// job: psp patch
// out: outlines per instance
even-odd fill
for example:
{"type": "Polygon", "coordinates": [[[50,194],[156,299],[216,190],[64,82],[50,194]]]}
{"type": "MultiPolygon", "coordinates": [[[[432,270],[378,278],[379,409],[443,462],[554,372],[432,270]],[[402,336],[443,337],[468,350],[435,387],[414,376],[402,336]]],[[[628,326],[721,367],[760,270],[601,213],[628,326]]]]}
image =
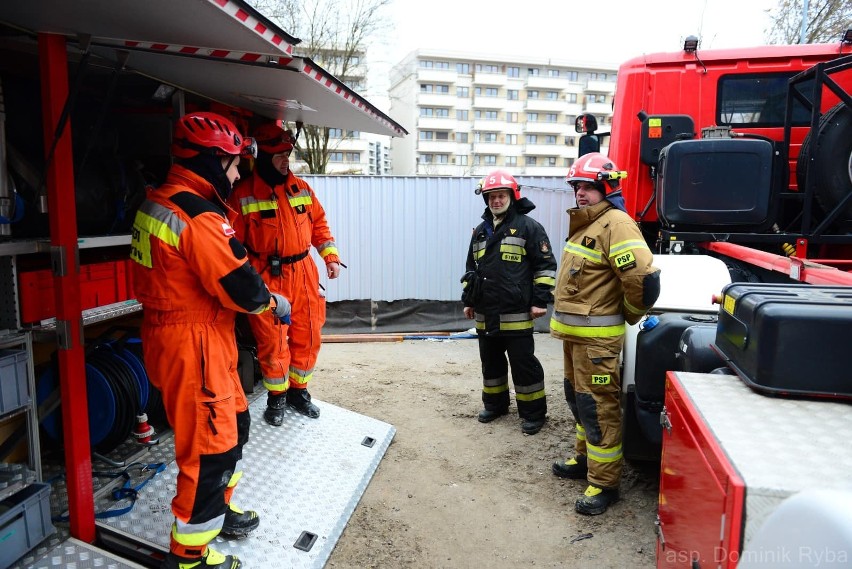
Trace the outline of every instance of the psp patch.
{"type": "Polygon", "coordinates": [[[619,270],[624,271],[635,267],[637,263],[634,253],[631,250],[620,255],[615,258],[615,265],[619,270]]]}
{"type": "Polygon", "coordinates": [[[541,253],[547,255],[550,251],[550,247],[548,242],[546,241],[541,241],[540,244],[540,249],[541,253]]]}
{"type": "Polygon", "coordinates": [[[610,384],[611,380],[611,376],[608,374],[603,375],[593,374],[591,377],[591,383],[594,385],[605,385],[610,384]]]}

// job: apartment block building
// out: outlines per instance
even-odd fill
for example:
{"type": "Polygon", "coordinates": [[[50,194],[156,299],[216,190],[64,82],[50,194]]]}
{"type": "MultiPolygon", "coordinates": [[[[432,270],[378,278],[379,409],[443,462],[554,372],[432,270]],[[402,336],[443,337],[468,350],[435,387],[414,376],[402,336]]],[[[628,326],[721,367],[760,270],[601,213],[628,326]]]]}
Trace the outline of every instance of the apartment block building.
{"type": "MultiPolygon", "coordinates": [[[[589,64],[578,61],[537,58],[504,58],[479,54],[421,49],[410,53],[390,71],[390,114],[411,133],[407,137],[390,141],[394,175],[425,175],[480,176],[495,168],[505,168],[514,174],[536,176],[562,175],[577,156],[579,134],[575,130],[575,119],[579,114],[590,113],[596,116],[600,132],[609,132],[618,65],[589,64]]],[[[602,137],[602,151],[606,152],[607,137],[602,137]]]]}

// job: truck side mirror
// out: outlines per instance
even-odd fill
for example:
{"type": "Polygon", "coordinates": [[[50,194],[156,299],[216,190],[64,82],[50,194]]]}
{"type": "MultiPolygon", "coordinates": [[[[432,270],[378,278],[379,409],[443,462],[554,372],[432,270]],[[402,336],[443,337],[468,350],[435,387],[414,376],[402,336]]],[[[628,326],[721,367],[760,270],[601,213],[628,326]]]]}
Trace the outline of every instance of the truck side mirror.
{"type": "Polygon", "coordinates": [[[600,151],[600,143],[599,136],[594,134],[585,134],[579,138],[578,149],[578,157],[591,153],[595,153],[600,151]]]}
{"type": "Polygon", "coordinates": [[[578,116],[575,120],[575,132],[586,134],[594,134],[598,127],[596,119],[594,115],[587,113],[578,116]]]}

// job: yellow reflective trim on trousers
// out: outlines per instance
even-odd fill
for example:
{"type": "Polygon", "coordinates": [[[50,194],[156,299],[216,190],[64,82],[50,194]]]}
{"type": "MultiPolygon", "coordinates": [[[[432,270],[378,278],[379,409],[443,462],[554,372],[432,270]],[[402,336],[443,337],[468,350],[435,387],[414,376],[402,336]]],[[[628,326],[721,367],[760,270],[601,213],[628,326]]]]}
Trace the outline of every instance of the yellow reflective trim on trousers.
{"type": "Polygon", "coordinates": [[[312,205],[312,198],[308,195],[306,196],[298,196],[292,197],[288,199],[289,202],[292,207],[296,207],[304,205],[312,205]]]}
{"type": "Polygon", "coordinates": [[[278,204],[277,200],[252,200],[242,200],[241,209],[242,214],[244,215],[252,213],[256,213],[269,210],[278,210],[278,204]]]}
{"type": "Polygon", "coordinates": [[[171,537],[178,543],[187,547],[202,547],[212,541],[220,532],[224,519],[224,513],[211,520],[202,524],[188,524],[176,520],[172,525],[171,537]]]}
{"type": "Polygon", "coordinates": [[[483,321],[476,321],[475,327],[479,330],[484,330],[485,328],[485,322],[483,321]]]}
{"type": "Polygon", "coordinates": [[[580,423],[576,423],[576,436],[577,440],[581,440],[585,441],[586,440],[586,436],[585,429],[580,423]]]}
{"type": "Polygon", "coordinates": [[[500,252],[505,252],[522,255],[526,255],[526,251],[523,247],[516,245],[504,244],[500,244],[500,252]]]}
{"type": "Polygon", "coordinates": [[[566,325],[558,321],[554,318],[551,318],[550,325],[550,329],[563,334],[581,337],[593,338],[595,337],[602,338],[613,337],[625,334],[626,330],[625,324],[609,326],[591,326],[587,327],[566,325]]]}
{"type": "Polygon", "coordinates": [[[547,284],[545,285],[555,286],[555,282],[556,282],[554,277],[539,277],[534,279],[534,284],[547,284]]]}
{"type": "Polygon", "coordinates": [[[591,444],[587,440],[587,455],[589,459],[601,463],[611,463],[619,460],[623,458],[622,445],[620,444],[608,449],[604,449],[591,444]]]}
{"type": "Polygon", "coordinates": [[[288,378],[263,378],[262,384],[266,390],[276,392],[286,391],[289,387],[290,384],[288,378]]]}
{"type": "Polygon", "coordinates": [[[516,392],[515,397],[516,395],[516,400],[521,401],[533,401],[539,399],[544,398],[546,394],[544,390],[540,390],[532,393],[525,394],[516,392]]]}
{"type": "Polygon", "coordinates": [[[587,248],[575,243],[568,241],[564,247],[564,251],[578,255],[597,263],[602,263],[602,254],[596,250],[587,248]]]}
{"type": "Polygon", "coordinates": [[[646,243],[641,240],[637,240],[633,239],[620,242],[611,245],[609,252],[609,257],[614,257],[627,251],[638,249],[650,250],[646,243]]]}
{"type": "Polygon", "coordinates": [[[236,471],[232,475],[228,483],[228,488],[231,488],[237,485],[243,475],[242,469],[238,467],[236,471]]]}
{"type": "Polygon", "coordinates": [[[534,324],[532,320],[527,321],[519,322],[501,322],[499,326],[499,330],[521,330],[531,328],[533,328],[534,324]]]}
{"type": "Polygon", "coordinates": [[[311,380],[313,375],[312,370],[309,371],[301,370],[291,367],[288,374],[289,378],[289,383],[292,385],[306,385],[311,380]]]}
{"type": "Polygon", "coordinates": [[[495,394],[507,391],[509,390],[508,384],[504,384],[499,386],[493,387],[489,387],[483,386],[483,393],[491,394],[495,394]]]}

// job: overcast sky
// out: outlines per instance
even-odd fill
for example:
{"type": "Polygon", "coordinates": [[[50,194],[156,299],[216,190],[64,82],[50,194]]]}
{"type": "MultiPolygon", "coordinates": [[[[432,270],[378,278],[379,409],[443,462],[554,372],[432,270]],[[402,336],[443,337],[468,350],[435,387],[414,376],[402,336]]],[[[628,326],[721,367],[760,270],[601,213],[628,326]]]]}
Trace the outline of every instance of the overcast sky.
{"type": "Polygon", "coordinates": [[[702,49],[764,45],[764,32],[769,23],[765,10],[776,5],[778,0],[590,0],[584,3],[577,0],[427,0],[421,3],[410,0],[395,0],[389,9],[394,28],[387,40],[374,45],[368,53],[371,68],[378,65],[378,73],[371,77],[367,95],[372,101],[385,88],[380,83],[388,73],[383,70],[396,63],[412,50],[424,48],[506,55],[538,57],[618,64],[644,53],[679,50],[686,35],[700,36],[702,49]]]}

